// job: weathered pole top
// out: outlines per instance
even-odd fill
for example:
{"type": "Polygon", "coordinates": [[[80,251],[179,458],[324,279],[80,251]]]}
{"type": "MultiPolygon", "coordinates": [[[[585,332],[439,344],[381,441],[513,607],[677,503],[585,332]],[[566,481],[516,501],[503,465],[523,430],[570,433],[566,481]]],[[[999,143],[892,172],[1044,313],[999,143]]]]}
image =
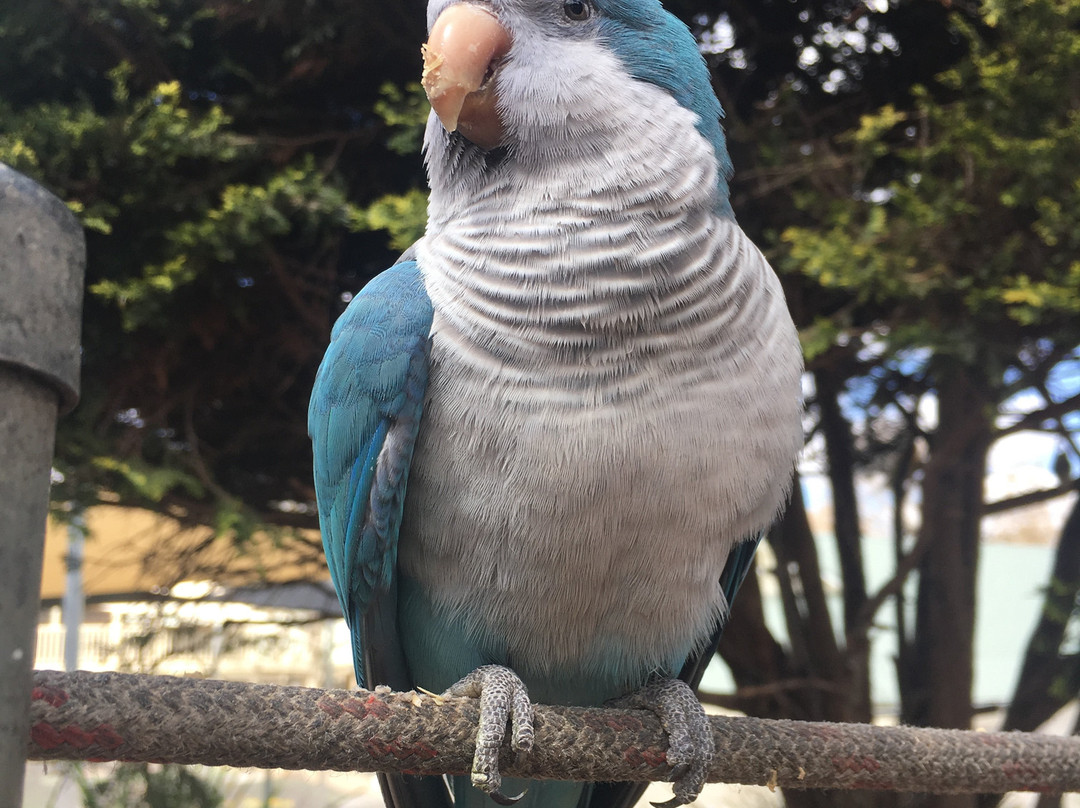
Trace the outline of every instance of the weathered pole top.
{"type": "Polygon", "coordinates": [[[14,366],[43,378],[59,395],[61,413],[71,410],[78,401],[80,373],[80,337],[85,241],[81,225],[62,201],[25,176],[0,162],[0,364],[14,366]]]}

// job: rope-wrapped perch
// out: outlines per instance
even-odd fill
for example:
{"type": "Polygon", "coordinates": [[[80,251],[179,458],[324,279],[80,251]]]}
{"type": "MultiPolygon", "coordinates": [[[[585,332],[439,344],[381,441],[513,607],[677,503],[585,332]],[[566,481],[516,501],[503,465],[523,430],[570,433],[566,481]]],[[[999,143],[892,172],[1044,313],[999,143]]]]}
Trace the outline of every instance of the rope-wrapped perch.
{"type": "MultiPolygon", "coordinates": [[[[102,761],[148,761],[244,767],[352,771],[404,771],[418,774],[467,773],[471,765],[478,715],[477,702],[466,699],[442,699],[423,694],[313,689],[133,674],[35,671],[28,759],[86,759],[102,761]]],[[[803,789],[871,789],[947,793],[996,793],[1014,790],[1056,792],[1080,790],[1080,738],[1016,733],[994,733],[725,717],[711,718],[717,753],[708,780],[803,789]]],[[[501,761],[504,775],[589,781],[662,781],[668,774],[665,736],[656,717],[647,711],[537,706],[534,751],[518,759],[506,746],[501,761]]]]}

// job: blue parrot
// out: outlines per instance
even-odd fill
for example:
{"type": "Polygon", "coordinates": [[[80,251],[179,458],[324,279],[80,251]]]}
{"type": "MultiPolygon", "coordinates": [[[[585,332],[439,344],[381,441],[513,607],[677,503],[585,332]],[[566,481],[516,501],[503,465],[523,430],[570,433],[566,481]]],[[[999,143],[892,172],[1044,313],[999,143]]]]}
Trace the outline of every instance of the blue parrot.
{"type": "MultiPolygon", "coordinates": [[[[706,66],[688,29],[653,0],[430,0],[422,82],[433,107],[424,138],[430,193],[426,234],[391,267],[364,287],[337,322],[314,386],[308,414],[320,521],[329,569],[352,635],[358,682],[480,697],[481,717],[472,775],[452,778],[453,805],[464,808],[514,800],[503,789],[523,790],[521,808],[623,808],[635,804],[641,785],[558,782],[502,783],[496,753],[509,724],[512,745],[525,752],[531,745],[531,702],[598,706],[612,701],[655,709],[668,733],[676,806],[698,796],[713,751],[705,716],[694,694],[760,536],[784,505],[801,441],[800,345],[776,275],[734,220],[728,190],[730,163],[706,66]]],[[[390,808],[437,808],[452,804],[442,778],[380,777],[390,808]]]]}

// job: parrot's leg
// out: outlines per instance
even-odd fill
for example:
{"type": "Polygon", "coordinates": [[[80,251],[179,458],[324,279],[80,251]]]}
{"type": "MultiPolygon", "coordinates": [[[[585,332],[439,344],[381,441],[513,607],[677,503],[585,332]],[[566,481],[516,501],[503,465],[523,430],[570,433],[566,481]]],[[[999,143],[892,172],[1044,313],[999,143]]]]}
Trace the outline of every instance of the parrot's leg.
{"type": "Polygon", "coordinates": [[[715,752],[714,741],[709,721],[700,702],[691,687],[682,680],[657,678],[652,680],[637,691],[607,702],[607,706],[647,709],[658,716],[668,738],[667,760],[672,769],[667,779],[673,783],[674,798],[663,803],[652,803],[659,808],[673,808],[691,803],[698,797],[705,783],[715,752]]]}
{"type": "Polygon", "coordinates": [[[512,805],[524,795],[509,797],[501,792],[502,777],[498,767],[499,750],[505,735],[508,720],[511,726],[511,746],[517,752],[529,752],[533,743],[533,709],[525,685],[511,669],[497,665],[486,665],[475,670],[450,687],[443,695],[476,698],[480,699],[480,719],[471,774],[471,783],[501,805],[512,805]]]}

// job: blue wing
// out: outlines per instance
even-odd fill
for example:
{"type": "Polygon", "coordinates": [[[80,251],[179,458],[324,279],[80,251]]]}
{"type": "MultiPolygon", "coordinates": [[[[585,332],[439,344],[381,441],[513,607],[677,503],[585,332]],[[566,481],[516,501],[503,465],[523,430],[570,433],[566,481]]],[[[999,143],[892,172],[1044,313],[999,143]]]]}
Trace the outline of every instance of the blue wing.
{"type": "Polygon", "coordinates": [[[309,406],[308,431],[313,443],[315,485],[323,543],[333,583],[352,636],[357,680],[363,687],[365,665],[371,665],[363,649],[380,643],[367,629],[397,633],[393,623],[396,597],[386,597],[394,591],[398,536],[407,482],[427,384],[432,310],[416,261],[405,260],[375,278],[354,299],[332,329],[331,341],[317,374],[309,406]]]}
{"type": "MultiPolygon", "coordinates": [[[[765,534],[761,533],[754,538],[741,542],[732,549],[721,575],[720,581],[721,587],[730,608],[739,589],[751,567],[757,549],[765,534]]],[[[715,638],[719,641],[719,635],[715,638]]]]}

